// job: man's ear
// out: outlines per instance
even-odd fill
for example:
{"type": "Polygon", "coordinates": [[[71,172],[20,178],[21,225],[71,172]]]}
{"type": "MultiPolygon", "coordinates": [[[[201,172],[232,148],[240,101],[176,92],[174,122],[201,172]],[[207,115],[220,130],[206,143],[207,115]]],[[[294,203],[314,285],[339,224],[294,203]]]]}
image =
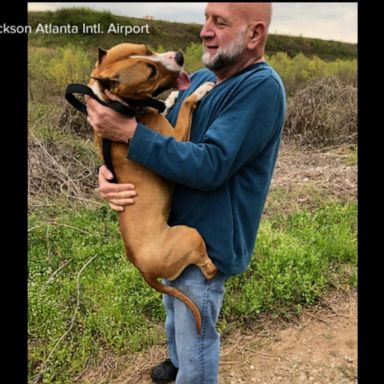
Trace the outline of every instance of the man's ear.
{"type": "Polygon", "coordinates": [[[261,42],[263,41],[266,28],[265,23],[261,21],[257,22],[256,22],[249,27],[249,32],[248,30],[249,36],[249,40],[247,46],[248,48],[252,50],[260,46],[261,42]]]}

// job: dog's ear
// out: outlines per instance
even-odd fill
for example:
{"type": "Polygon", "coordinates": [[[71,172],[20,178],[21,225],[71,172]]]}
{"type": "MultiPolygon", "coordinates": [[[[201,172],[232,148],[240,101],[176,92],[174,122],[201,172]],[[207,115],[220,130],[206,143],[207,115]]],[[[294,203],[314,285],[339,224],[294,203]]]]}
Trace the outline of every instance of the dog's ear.
{"type": "Polygon", "coordinates": [[[98,64],[99,66],[103,58],[107,53],[107,50],[102,49],[104,48],[99,47],[98,50],[98,64]]]}
{"type": "Polygon", "coordinates": [[[104,90],[105,89],[111,90],[116,87],[120,84],[120,80],[116,78],[110,78],[96,77],[92,76],[91,78],[98,81],[104,90]]]}

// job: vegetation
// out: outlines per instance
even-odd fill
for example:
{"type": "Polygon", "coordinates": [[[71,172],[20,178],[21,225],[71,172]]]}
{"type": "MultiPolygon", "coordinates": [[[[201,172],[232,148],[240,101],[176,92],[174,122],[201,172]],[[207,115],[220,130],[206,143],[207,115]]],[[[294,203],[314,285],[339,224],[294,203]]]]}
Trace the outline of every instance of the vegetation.
{"type": "MultiPolygon", "coordinates": [[[[64,88],[70,82],[87,82],[96,57],[95,48],[100,45],[106,48],[128,39],[121,35],[74,35],[30,34],[29,39],[29,143],[29,290],[29,383],[76,383],[87,365],[100,363],[105,352],[118,356],[164,341],[162,326],[164,315],[159,294],[146,285],[137,271],[126,261],[115,213],[95,196],[97,158],[90,130],[84,117],[67,105],[63,97],[64,88]]],[[[327,290],[356,286],[356,204],[353,199],[327,195],[326,191],[306,185],[298,192],[276,187],[269,195],[251,264],[245,273],[228,281],[226,298],[220,320],[220,330],[226,334],[236,327],[249,327],[257,321],[262,313],[277,316],[295,316],[303,306],[315,303],[327,290]]],[[[284,144],[300,144],[304,149],[320,151],[329,146],[344,146],[345,151],[334,156],[345,156],[345,166],[356,166],[356,78],[357,66],[355,45],[311,39],[272,35],[268,42],[268,60],[283,78],[288,94],[288,112],[283,138],[284,144]]],[[[29,14],[29,25],[41,23],[65,24],[100,23],[105,27],[111,23],[151,24],[151,35],[128,36],[130,41],[147,42],[160,51],[179,49],[184,52],[188,72],[200,68],[201,48],[198,37],[199,25],[140,20],[84,9],[76,10],[64,9],[57,12],[38,12],[29,14]]]]}
{"type": "MultiPolygon", "coordinates": [[[[64,8],[54,12],[28,12],[29,24],[35,29],[38,23],[60,25],[77,25],[81,33],[83,23],[91,25],[100,23],[103,31],[107,31],[110,23],[125,25],[132,25],[142,26],[148,24],[150,33],[134,34],[127,35],[110,33],[96,34],[38,34],[34,33],[29,35],[30,44],[34,46],[56,47],[72,43],[81,47],[86,50],[93,51],[95,47],[100,46],[106,49],[114,45],[122,42],[143,43],[151,45],[155,49],[166,44],[168,50],[186,50],[188,45],[192,42],[196,43],[200,42],[199,33],[202,25],[171,22],[159,20],[145,20],[136,18],[114,15],[106,11],[102,12],[84,8],[64,8]]],[[[277,35],[271,34],[268,39],[267,46],[267,52],[271,55],[281,52],[287,53],[289,57],[293,57],[300,53],[310,58],[315,55],[326,61],[332,61],[337,59],[350,60],[357,57],[357,45],[353,44],[310,38],[291,36],[277,35]]]]}
{"type": "Polygon", "coordinates": [[[109,12],[100,12],[85,8],[67,9],[63,8],[55,12],[28,12],[29,25],[35,30],[38,23],[60,25],[73,25],[78,27],[80,33],[76,34],[53,34],[33,33],[29,35],[29,41],[31,45],[36,46],[54,47],[61,46],[71,43],[76,45],[89,52],[94,52],[98,46],[107,49],[114,45],[124,42],[139,43],[144,43],[149,45],[155,49],[166,42],[169,50],[183,50],[190,41],[195,42],[199,41],[199,34],[200,26],[196,24],[172,23],[164,21],[153,21],[114,15],[109,12]],[[110,23],[125,26],[142,26],[149,25],[149,33],[130,34],[126,36],[119,33],[107,33],[110,23]],[[100,24],[104,34],[82,33],[82,23],[89,25],[100,24]]]}
{"type": "MultiPolygon", "coordinates": [[[[96,60],[96,52],[86,53],[82,48],[72,44],[56,48],[37,47],[29,46],[29,84],[30,100],[35,101],[47,101],[54,95],[61,96],[68,82],[87,82],[91,71],[96,60]]],[[[356,87],[357,83],[357,60],[337,60],[329,62],[323,60],[316,56],[310,59],[301,53],[291,58],[285,53],[280,52],[274,55],[267,55],[266,59],[282,78],[284,82],[288,96],[307,85],[313,80],[331,76],[336,77],[345,84],[349,84],[356,87]]],[[[201,44],[195,43],[190,43],[185,50],[186,71],[191,72],[201,69],[201,44]]],[[[168,49],[161,46],[160,51],[168,49]]]]}
{"type": "Polygon", "coordinates": [[[284,138],[285,141],[308,147],[317,148],[328,147],[345,144],[355,144],[357,140],[357,132],[356,128],[357,124],[357,90],[354,86],[345,84],[336,76],[320,78],[301,89],[288,99],[288,110],[285,123],[284,138]]]}
{"type": "MultiPolygon", "coordinates": [[[[164,315],[159,294],[147,286],[137,271],[125,260],[122,241],[119,234],[115,214],[105,206],[94,209],[86,208],[77,211],[62,207],[61,211],[57,207],[31,214],[29,224],[29,325],[30,345],[29,362],[31,372],[37,375],[44,370],[43,383],[56,383],[71,382],[85,364],[89,356],[97,356],[104,348],[117,354],[128,353],[163,340],[163,333],[159,331],[159,323],[163,320],[164,315]]],[[[278,315],[314,302],[331,286],[356,283],[355,271],[347,273],[345,266],[356,267],[356,204],[327,203],[315,212],[304,210],[285,216],[268,217],[262,221],[257,245],[251,266],[246,273],[230,280],[219,326],[223,331],[254,322],[262,312],[270,311],[278,315]]]]}

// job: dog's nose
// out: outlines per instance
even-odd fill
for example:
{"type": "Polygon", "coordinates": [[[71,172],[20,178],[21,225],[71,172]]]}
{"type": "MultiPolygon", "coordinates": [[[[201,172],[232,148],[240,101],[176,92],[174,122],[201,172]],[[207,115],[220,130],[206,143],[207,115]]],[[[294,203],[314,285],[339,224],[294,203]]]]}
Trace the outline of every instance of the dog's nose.
{"type": "Polygon", "coordinates": [[[183,66],[184,62],[184,58],[182,53],[180,52],[176,52],[175,59],[176,62],[180,67],[183,66]]]}

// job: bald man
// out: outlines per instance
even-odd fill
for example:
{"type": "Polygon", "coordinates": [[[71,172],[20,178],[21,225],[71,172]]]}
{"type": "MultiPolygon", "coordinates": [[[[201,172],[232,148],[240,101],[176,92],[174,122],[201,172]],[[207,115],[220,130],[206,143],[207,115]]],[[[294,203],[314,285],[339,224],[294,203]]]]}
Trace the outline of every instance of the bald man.
{"type": "MultiPolygon", "coordinates": [[[[202,332],[197,334],[194,318],[185,304],[170,296],[164,296],[163,300],[166,313],[166,328],[169,358],[151,370],[151,377],[155,383],[200,384],[217,384],[220,349],[220,337],[216,327],[224,296],[224,283],[229,277],[243,272],[249,264],[254,249],[257,232],[278,152],[286,107],[284,88],[280,78],[263,57],[271,16],[271,3],[208,3],[205,12],[205,22],[200,34],[204,49],[202,60],[207,68],[198,71],[191,76],[191,86],[180,93],[176,104],[167,116],[171,124],[175,124],[182,101],[204,82],[212,81],[216,85],[201,101],[194,115],[190,142],[176,142],[173,138],[162,136],[141,124],[99,104],[90,98],[87,103],[90,123],[97,133],[106,138],[131,143],[126,157],[151,169],[162,176],[176,182],[169,222],[172,226],[182,224],[196,228],[204,238],[209,255],[220,271],[213,280],[207,281],[197,267],[189,265],[176,280],[164,282],[186,293],[198,306],[202,314],[202,332]]],[[[128,209],[137,197],[133,185],[108,183],[113,175],[103,165],[99,172],[100,193],[116,211],[128,209]]]]}

